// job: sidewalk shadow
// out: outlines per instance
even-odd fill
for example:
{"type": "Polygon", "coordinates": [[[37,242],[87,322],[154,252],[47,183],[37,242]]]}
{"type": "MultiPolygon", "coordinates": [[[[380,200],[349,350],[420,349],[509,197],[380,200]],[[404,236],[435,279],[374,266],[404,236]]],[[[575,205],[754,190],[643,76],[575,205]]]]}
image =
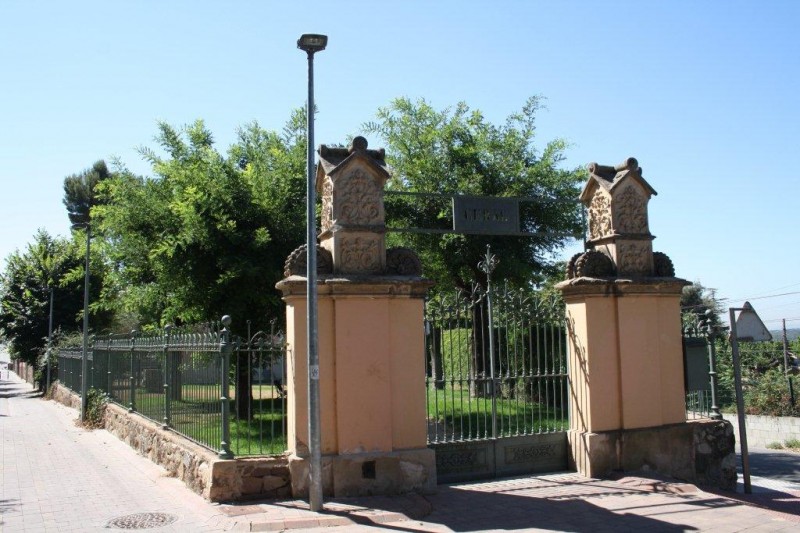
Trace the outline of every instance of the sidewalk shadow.
{"type": "Polygon", "coordinates": [[[39,397],[42,395],[42,391],[32,390],[27,383],[14,382],[10,381],[0,381],[0,398],[25,397],[39,397]]]}
{"type": "Polygon", "coordinates": [[[800,516],[800,492],[784,492],[772,489],[758,488],[758,492],[751,494],[711,491],[710,492],[737,502],[743,504],[750,505],[771,511],[788,514],[796,516],[800,516]]]}
{"type": "Polygon", "coordinates": [[[750,471],[751,475],[796,483],[800,483],[800,454],[789,452],[758,450],[751,450],[749,454],[750,471]]]}
{"type": "MultiPolygon", "coordinates": [[[[695,531],[699,529],[690,524],[691,517],[687,515],[684,523],[673,520],[673,524],[652,517],[658,515],[678,517],[684,513],[733,507],[740,504],[722,497],[712,498],[698,498],[693,495],[669,493],[669,499],[653,500],[651,504],[642,498],[659,491],[625,487],[615,483],[591,479],[583,481],[531,478],[499,482],[504,486],[473,484],[440,486],[436,494],[425,497],[432,509],[426,517],[408,516],[414,520],[423,520],[439,529],[443,527],[456,532],[491,530],[526,530],[535,529],[592,533],[598,530],[607,530],[663,532],[695,531]],[[595,500],[614,496],[613,511],[599,505],[595,500]],[[584,500],[592,497],[596,502],[584,500]]],[[[417,524],[406,527],[399,521],[386,522],[373,519],[369,513],[358,514],[325,510],[326,515],[345,516],[358,525],[374,526],[389,530],[415,532],[424,530],[417,524]]],[[[372,502],[372,509],[384,511],[379,502],[372,502]]],[[[341,503],[347,503],[347,499],[335,499],[341,503]]]]}

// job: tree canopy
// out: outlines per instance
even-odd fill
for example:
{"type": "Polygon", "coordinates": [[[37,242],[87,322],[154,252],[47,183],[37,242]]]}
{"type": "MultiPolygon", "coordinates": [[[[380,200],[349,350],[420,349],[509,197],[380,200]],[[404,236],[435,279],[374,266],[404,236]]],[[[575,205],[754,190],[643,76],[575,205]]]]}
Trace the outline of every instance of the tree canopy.
{"type": "Polygon", "coordinates": [[[111,174],[104,160],[99,160],[89,168],[80,173],[67,176],[64,180],[64,197],[63,202],[67,210],[70,221],[74,226],[86,226],[91,220],[91,208],[97,204],[97,192],[98,184],[110,178],[111,174]]]}
{"type": "MultiPolygon", "coordinates": [[[[23,252],[14,252],[8,257],[5,270],[0,276],[0,327],[4,336],[8,341],[11,355],[34,365],[45,349],[48,330],[50,288],[54,290],[53,327],[64,332],[79,331],[83,306],[83,259],[84,249],[78,239],[72,240],[51,237],[45,230],[39,230],[32,241],[23,252]]],[[[110,325],[111,316],[98,308],[94,308],[92,323],[97,331],[110,325]]],[[[93,295],[93,299],[99,298],[99,284],[93,295]]]]}
{"type": "MultiPolygon", "coordinates": [[[[520,214],[522,230],[537,233],[527,237],[470,235],[391,234],[389,242],[410,247],[420,255],[427,276],[436,280],[441,287],[469,288],[474,281],[485,284],[485,275],[478,267],[489,243],[500,261],[494,276],[521,286],[542,280],[554,270],[553,252],[562,247],[571,235],[581,235],[580,208],[576,201],[586,174],[580,169],[561,169],[566,142],[559,139],[548,142],[540,151],[534,146],[536,113],[541,107],[541,98],[533,97],[528,100],[519,112],[513,114],[501,125],[490,124],[479,111],[473,111],[464,103],[438,111],[424,100],[395,99],[389,106],[379,109],[376,120],[362,125],[366,134],[378,134],[387,151],[387,160],[394,173],[387,190],[420,193],[438,193],[483,196],[532,197],[536,201],[523,203],[520,214]]],[[[429,198],[414,197],[410,200],[389,195],[387,199],[387,226],[394,227],[446,228],[451,215],[449,204],[429,198]]]]}
{"type": "Polygon", "coordinates": [[[721,302],[717,299],[713,289],[708,289],[698,281],[692,284],[684,287],[682,291],[680,303],[683,317],[683,323],[688,326],[704,321],[711,326],[718,326],[722,324],[721,315],[723,311],[721,302]]]}
{"type": "Polygon", "coordinates": [[[159,124],[158,142],[166,157],[146,148],[140,150],[152,166],[154,178],[142,178],[124,170],[99,188],[104,204],[96,208],[102,234],[110,244],[108,251],[112,265],[113,289],[105,295],[105,300],[120,313],[136,314],[144,325],[218,320],[223,314],[229,314],[241,325],[246,320],[263,321],[279,312],[280,301],[274,285],[282,276],[284,259],[303,241],[304,177],[305,143],[304,115],[297,111],[281,133],[264,130],[256,122],[241,128],[236,142],[225,156],[215,149],[212,135],[201,120],[179,130],[165,123],[159,124]]]}

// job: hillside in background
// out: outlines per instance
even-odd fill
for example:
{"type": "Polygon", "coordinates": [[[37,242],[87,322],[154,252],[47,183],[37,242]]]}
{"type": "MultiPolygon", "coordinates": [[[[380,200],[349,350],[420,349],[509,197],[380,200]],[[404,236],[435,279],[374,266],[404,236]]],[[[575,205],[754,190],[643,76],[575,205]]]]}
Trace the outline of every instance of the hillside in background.
{"type": "MultiPolygon", "coordinates": [[[[787,331],[787,340],[792,341],[800,337],[800,328],[787,328],[786,333],[787,331]]],[[[782,340],[783,336],[782,330],[770,330],[770,332],[773,336],[773,340],[782,340]]]]}

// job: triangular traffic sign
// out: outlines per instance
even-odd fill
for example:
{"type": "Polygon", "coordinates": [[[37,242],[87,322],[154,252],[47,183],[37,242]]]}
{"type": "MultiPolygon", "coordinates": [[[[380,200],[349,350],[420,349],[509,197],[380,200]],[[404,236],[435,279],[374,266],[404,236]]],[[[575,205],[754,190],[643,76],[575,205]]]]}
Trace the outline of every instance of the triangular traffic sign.
{"type": "Polygon", "coordinates": [[[736,334],[737,340],[745,341],[758,342],[770,341],[773,339],[772,335],[766,327],[749,302],[745,302],[741,311],[736,321],[736,334]]]}

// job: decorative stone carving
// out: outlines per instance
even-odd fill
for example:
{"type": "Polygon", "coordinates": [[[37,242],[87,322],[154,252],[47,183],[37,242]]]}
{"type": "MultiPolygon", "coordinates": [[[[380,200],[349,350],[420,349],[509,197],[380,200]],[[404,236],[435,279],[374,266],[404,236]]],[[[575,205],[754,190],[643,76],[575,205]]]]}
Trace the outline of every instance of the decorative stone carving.
{"type": "Polygon", "coordinates": [[[324,232],[331,230],[334,222],[333,219],[333,181],[326,177],[323,184],[321,198],[322,207],[321,212],[321,230],[324,232]]]}
{"type": "Polygon", "coordinates": [[[646,204],[647,200],[642,194],[638,192],[636,186],[632,185],[627,187],[615,197],[613,219],[615,228],[618,233],[625,234],[649,234],[648,225],[646,204]]]}
{"type": "Polygon", "coordinates": [[[659,252],[653,252],[654,266],[654,277],[675,277],[675,270],[672,261],[665,253],[659,252]]]}
{"type": "Polygon", "coordinates": [[[347,225],[376,225],[384,223],[382,189],[373,177],[368,175],[361,169],[356,169],[353,173],[340,179],[335,185],[337,194],[335,209],[336,223],[347,225]]]}
{"type": "Polygon", "coordinates": [[[598,190],[594,193],[589,206],[588,219],[590,239],[595,240],[612,234],[611,211],[611,201],[609,196],[600,190],[598,190]]]}
{"type": "Polygon", "coordinates": [[[354,236],[352,235],[342,237],[340,245],[341,246],[340,253],[341,260],[339,266],[341,271],[349,273],[374,273],[381,270],[381,252],[383,252],[380,240],[382,236],[367,234],[354,236]]]}
{"type": "Polygon", "coordinates": [[[397,247],[388,249],[386,253],[386,272],[391,275],[410,276],[422,276],[422,264],[417,254],[409,248],[397,247]]]}
{"type": "Polygon", "coordinates": [[[643,277],[652,275],[652,261],[651,242],[638,241],[629,241],[627,242],[618,242],[616,250],[618,273],[623,276],[628,276],[643,277]]]}
{"type": "MultiPolygon", "coordinates": [[[[284,266],[284,276],[288,277],[293,275],[306,276],[307,272],[307,245],[303,244],[289,254],[284,266]]],[[[328,275],[333,273],[333,264],[331,252],[317,244],[316,248],[317,252],[317,275],[328,275]]]]}
{"type": "MultiPolygon", "coordinates": [[[[650,277],[654,275],[654,258],[652,250],[653,235],[649,232],[647,208],[649,198],[657,193],[642,176],[642,170],[636,159],[631,157],[615,167],[593,163],[588,166],[590,177],[580,196],[581,202],[588,208],[588,230],[587,249],[602,252],[612,263],[615,276],[630,278],[650,277]]],[[[575,257],[569,267],[569,274],[581,278],[578,266],[582,257],[575,257]]],[[[598,267],[602,272],[605,267],[593,265],[595,260],[586,258],[583,265],[594,273],[598,267]]]]}
{"type": "Polygon", "coordinates": [[[606,255],[601,252],[595,251],[588,251],[583,253],[574,255],[568,266],[568,271],[570,274],[570,278],[584,277],[597,278],[613,277],[615,273],[614,265],[611,259],[606,255]]]}

